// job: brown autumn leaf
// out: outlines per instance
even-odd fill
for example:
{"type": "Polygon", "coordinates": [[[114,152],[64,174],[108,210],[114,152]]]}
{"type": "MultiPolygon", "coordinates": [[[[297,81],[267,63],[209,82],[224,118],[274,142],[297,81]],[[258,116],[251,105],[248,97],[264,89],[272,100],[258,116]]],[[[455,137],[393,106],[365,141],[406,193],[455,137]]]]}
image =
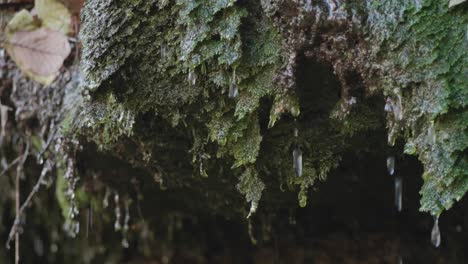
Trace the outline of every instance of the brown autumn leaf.
{"type": "Polygon", "coordinates": [[[71,49],[67,38],[63,33],[49,29],[44,28],[40,28],[32,31],[19,31],[14,33],[8,40],[7,51],[20,68],[31,78],[45,85],[47,85],[51,83],[57,74],[64,61],[68,56],[71,49]]]}

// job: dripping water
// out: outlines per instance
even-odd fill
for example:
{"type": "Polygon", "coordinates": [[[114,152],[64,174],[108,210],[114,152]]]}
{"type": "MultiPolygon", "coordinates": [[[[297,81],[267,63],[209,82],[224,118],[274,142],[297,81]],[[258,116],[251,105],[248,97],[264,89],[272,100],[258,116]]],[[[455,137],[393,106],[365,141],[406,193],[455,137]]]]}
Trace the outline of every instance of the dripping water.
{"type": "Polygon", "coordinates": [[[188,81],[191,86],[195,86],[196,82],[196,74],[193,69],[190,69],[188,73],[188,81]]]}
{"type": "Polygon", "coordinates": [[[122,247],[127,248],[129,247],[129,243],[127,238],[128,236],[129,225],[130,217],[130,206],[131,200],[129,199],[127,199],[125,203],[125,213],[123,231],[122,247]]]}
{"type": "Polygon", "coordinates": [[[402,208],[402,199],[403,185],[403,181],[401,177],[400,176],[396,176],[395,179],[395,205],[397,209],[398,212],[401,212],[402,208]]]}
{"type": "Polygon", "coordinates": [[[441,240],[441,236],[438,222],[440,217],[436,216],[434,218],[434,224],[431,233],[431,241],[433,245],[437,248],[440,246],[441,240]]]}
{"type": "Polygon", "coordinates": [[[165,59],[167,56],[167,46],[164,44],[162,44],[160,48],[160,54],[162,59],[165,59]]]}
{"type": "Polygon", "coordinates": [[[250,208],[248,216],[247,214],[247,219],[249,219],[256,211],[258,207],[258,202],[253,200],[252,202],[251,200],[251,204],[250,208]]]}
{"type": "Polygon", "coordinates": [[[296,172],[296,175],[299,177],[303,176],[302,175],[302,152],[298,146],[297,147],[298,130],[296,127],[294,130],[294,136],[296,141],[296,145],[293,151],[293,166],[296,172]]]}
{"type": "Polygon", "coordinates": [[[103,203],[103,207],[106,208],[109,206],[109,200],[110,192],[109,188],[106,188],[106,192],[104,196],[103,203]]]}
{"type": "Polygon", "coordinates": [[[114,196],[115,210],[115,218],[116,216],[114,227],[115,231],[121,230],[122,226],[121,228],[120,218],[121,220],[121,212],[119,200],[119,194],[117,193],[116,192],[114,196]]]}
{"type": "Polygon", "coordinates": [[[387,158],[387,169],[389,174],[392,175],[394,174],[395,168],[395,157],[393,156],[391,156],[387,158]]]}
{"type": "Polygon", "coordinates": [[[301,177],[302,173],[302,152],[299,147],[296,146],[294,150],[293,149],[293,153],[294,165],[293,163],[296,173],[296,175],[299,177],[301,177]]]}
{"type": "Polygon", "coordinates": [[[228,97],[231,98],[235,98],[237,97],[239,93],[238,88],[236,77],[236,73],[234,69],[233,74],[229,87],[228,97]]]}

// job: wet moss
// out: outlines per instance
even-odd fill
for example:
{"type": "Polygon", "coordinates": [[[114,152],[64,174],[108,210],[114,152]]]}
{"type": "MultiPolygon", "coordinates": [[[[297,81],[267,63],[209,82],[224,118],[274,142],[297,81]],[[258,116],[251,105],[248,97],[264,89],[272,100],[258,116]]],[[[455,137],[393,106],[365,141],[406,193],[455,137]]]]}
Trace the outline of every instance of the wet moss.
{"type": "MultiPolygon", "coordinates": [[[[467,18],[463,11],[466,7],[448,8],[445,2],[427,1],[421,4],[393,2],[384,4],[377,1],[369,1],[362,4],[353,2],[334,12],[321,5],[306,6],[296,3],[286,6],[278,1],[263,3],[236,1],[179,1],[172,3],[165,1],[100,2],[90,1],[84,8],[82,38],[85,47],[82,66],[85,76],[84,90],[91,95],[80,115],[90,123],[78,132],[108,151],[118,149],[122,158],[130,154],[121,149],[143,151],[145,157],[131,160],[135,166],[155,169],[167,158],[155,157],[161,144],[142,134],[152,134],[144,124],[137,124],[143,120],[162,119],[164,124],[172,127],[190,146],[184,147],[192,156],[186,164],[193,166],[193,174],[205,176],[220,168],[215,163],[222,160],[228,164],[223,172],[241,177],[255,164],[261,179],[273,171],[281,184],[287,183],[291,189],[299,188],[300,204],[305,205],[308,188],[339,165],[341,152],[368,147],[357,139],[363,134],[381,131],[383,101],[389,102],[393,111],[387,114],[390,143],[401,137],[426,166],[421,210],[438,214],[466,191],[466,122],[462,121],[465,115],[466,81],[463,76],[466,57],[463,25],[467,18]],[[294,143],[304,148],[304,177],[296,177],[289,157],[294,143]],[[327,83],[320,81],[321,76],[301,63],[302,56],[331,67],[327,83]],[[234,84],[239,87],[239,98],[227,98],[228,87],[234,84]],[[294,125],[300,129],[299,142],[291,137],[294,125]],[[285,23],[291,15],[299,18],[293,24],[285,23]],[[270,117],[259,116],[264,109],[270,109],[270,117]],[[300,80],[300,69],[307,71],[302,74],[313,79],[300,80]],[[315,81],[325,88],[322,92],[313,87],[315,81]],[[103,11],[96,19],[91,19],[94,10],[103,11]],[[136,145],[136,149],[124,147],[129,141],[136,145]],[[302,92],[290,87],[308,86],[302,92]],[[133,122],[142,129],[135,133],[133,122]],[[385,99],[372,96],[384,93],[385,99]],[[266,106],[261,102],[273,102],[266,106]],[[456,136],[447,138],[448,133],[456,136]],[[261,126],[266,122],[269,128],[261,126]]],[[[175,149],[165,143],[168,155],[175,149]]],[[[378,146],[386,151],[385,143],[378,146]]]]}
{"type": "MultiPolygon", "coordinates": [[[[372,38],[380,45],[372,45],[373,57],[380,61],[382,76],[379,83],[383,88],[384,94],[396,102],[401,100],[402,121],[389,121],[391,133],[399,133],[406,141],[408,153],[418,156],[425,168],[424,179],[425,183],[422,189],[421,210],[437,215],[445,209],[449,209],[468,189],[468,167],[466,151],[468,143],[466,103],[468,99],[467,86],[468,45],[466,39],[467,5],[449,9],[447,2],[433,1],[426,1],[411,3],[396,1],[382,5],[376,1],[370,1],[368,5],[370,32],[372,38]]],[[[395,119],[395,115],[390,115],[390,119],[395,119]]]]}

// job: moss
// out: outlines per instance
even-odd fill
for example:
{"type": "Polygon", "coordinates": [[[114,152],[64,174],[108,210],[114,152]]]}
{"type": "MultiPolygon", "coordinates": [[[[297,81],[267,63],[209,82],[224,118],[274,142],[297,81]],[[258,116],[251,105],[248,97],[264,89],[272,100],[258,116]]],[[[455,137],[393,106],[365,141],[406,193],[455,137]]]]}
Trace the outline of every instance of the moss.
{"type": "Polygon", "coordinates": [[[425,1],[412,3],[397,1],[381,4],[377,1],[370,1],[368,6],[371,36],[381,44],[372,46],[376,60],[381,61],[383,76],[380,81],[385,93],[396,102],[402,97],[403,121],[390,122],[390,129],[396,131],[404,128],[408,152],[418,156],[425,166],[424,183],[422,189],[421,210],[437,215],[444,209],[449,209],[455,200],[459,200],[468,189],[468,169],[466,161],[467,135],[466,104],[468,100],[466,70],[468,63],[468,48],[466,40],[467,9],[466,5],[451,9],[448,8],[448,2],[434,1],[425,1]]]}
{"type": "Polygon", "coordinates": [[[237,188],[241,194],[245,196],[247,202],[251,203],[250,211],[248,217],[256,211],[259,202],[263,191],[265,189],[265,185],[259,178],[256,170],[252,167],[247,167],[247,169],[241,174],[237,188]]]}
{"type": "MultiPolygon", "coordinates": [[[[199,175],[207,176],[213,165],[212,156],[242,170],[255,164],[261,175],[267,170],[277,171],[281,183],[288,183],[291,188],[299,187],[300,204],[305,205],[307,190],[318,179],[325,179],[328,173],[338,166],[342,152],[363,146],[352,143],[363,134],[382,129],[382,119],[375,109],[380,106],[367,99],[365,94],[383,93],[393,105],[394,112],[388,114],[389,140],[391,144],[397,136],[404,137],[411,149],[426,166],[425,185],[422,190],[422,210],[438,214],[466,191],[465,148],[466,124],[460,121],[465,112],[466,82],[463,77],[466,56],[463,26],[466,22],[465,7],[449,9],[446,4],[433,1],[410,3],[369,1],[364,4],[353,2],[346,5],[345,12],[359,16],[368,15],[366,28],[355,18],[347,31],[337,15],[327,16],[320,6],[306,7],[299,4],[288,6],[290,12],[282,12],[281,2],[264,3],[229,1],[136,1],[111,2],[90,1],[85,8],[83,29],[85,89],[91,92],[91,100],[87,102],[81,115],[88,123],[80,133],[106,150],[123,149],[119,141],[123,138],[130,139],[146,156],[143,161],[134,160],[136,165],[153,167],[161,161],[151,160],[157,147],[153,139],[136,135],[132,125],[149,117],[160,118],[180,132],[181,137],[191,142],[191,163],[199,175]],[[331,63],[343,93],[338,101],[330,101],[333,91],[310,91],[300,95],[288,87],[301,85],[296,68],[301,67],[300,59],[296,59],[302,48],[320,63],[331,63]],[[295,178],[288,156],[294,143],[304,148],[304,178],[295,178]],[[291,119],[279,120],[284,113],[290,113],[297,121],[301,132],[300,143],[290,137],[292,126],[291,119]],[[226,93],[230,85],[238,85],[240,93],[237,99],[227,98],[226,93]],[[314,13],[321,22],[316,21],[311,32],[305,29],[307,17],[314,13]],[[265,118],[259,114],[269,107],[268,130],[261,128],[265,118]],[[357,38],[364,38],[361,34],[367,34],[367,43],[354,48],[357,38]],[[292,24],[285,24],[285,19],[297,13],[300,19],[292,24]],[[444,133],[459,135],[438,143],[444,133]],[[326,42],[337,48],[334,54],[327,53],[326,42]],[[102,14],[96,19],[90,19],[89,15],[100,10],[102,14]],[[309,115],[315,111],[326,111],[326,116],[309,115]],[[316,99],[309,99],[307,93],[320,93],[316,99]],[[263,149],[274,149],[263,155],[263,149]],[[350,98],[359,100],[354,106],[350,98]],[[261,102],[273,102],[268,107],[261,102]],[[338,37],[329,39],[327,33],[338,37]]],[[[228,174],[242,175],[235,169],[228,174]]]]}
{"type": "MultiPolygon", "coordinates": [[[[437,215],[461,198],[468,188],[467,165],[467,79],[466,4],[449,9],[446,3],[433,0],[410,2],[400,1],[348,1],[344,8],[332,13],[325,4],[312,1],[289,1],[129,0],[107,1],[89,0],[82,14],[83,82],[81,87],[60,85],[55,89],[33,89],[25,96],[27,89],[15,89],[16,101],[15,117],[24,116],[40,108],[30,102],[39,101],[44,109],[38,113],[40,130],[35,119],[24,126],[35,155],[41,148],[50,128],[44,124],[60,122],[56,144],[65,141],[79,142],[78,157],[74,158],[81,179],[76,190],[77,201],[83,210],[89,203],[103,218],[102,226],[94,232],[99,235],[114,235],[113,245],[90,247],[89,263],[120,243],[120,233],[114,234],[112,217],[102,209],[101,200],[105,187],[112,187],[124,197],[137,197],[148,205],[141,210],[146,219],[135,221],[135,239],[149,256],[156,254],[145,240],[156,232],[158,242],[169,248],[174,241],[173,233],[182,220],[197,221],[215,216],[239,220],[245,216],[245,201],[250,204],[252,214],[261,204],[258,219],[269,218],[278,211],[307,205],[318,181],[325,181],[349,155],[382,157],[387,152],[395,152],[404,140],[406,153],[418,156],[424,165],[421,209],[437,215]],[[300,178],[294,172],[292,152],[296,146],[303,151],[303,174],[300,178]],[[385,137],[384,103],[392,110],[387,115],[390,143],[397,141],[397,147],[389,149],[385,137]],[[231,85],[239,87],[239,97],[230,99],[227,94],[231,85]],[[296,127],[300,133],[294,137],[296,127]]],[[[63,218],[70,224],[69,210],[73,206],[66,194],[67,184],[64,165],[58,164],[55,197],[62,215],[51,215],[54,225],[63,218]]],[[[60,160],[72,151],[67,144],[58,144],[47,151],[46,156],[60,160]]],[[[68,254],[80,256],[84,245],[64,248],[68,254]]],[[[120,250],[105,258],[122,258],[120,250]]],[[[54,234],[53,243],[60,243],[65,239],[54,234]]],[[[193,239],[193,233],[187,232],[181,237],[193,239]]],[[[4,214],[9,209],[2,204],[0,210],[4,214]]],[[[40,215],[46,219],[46,210],[40,215]]]]}

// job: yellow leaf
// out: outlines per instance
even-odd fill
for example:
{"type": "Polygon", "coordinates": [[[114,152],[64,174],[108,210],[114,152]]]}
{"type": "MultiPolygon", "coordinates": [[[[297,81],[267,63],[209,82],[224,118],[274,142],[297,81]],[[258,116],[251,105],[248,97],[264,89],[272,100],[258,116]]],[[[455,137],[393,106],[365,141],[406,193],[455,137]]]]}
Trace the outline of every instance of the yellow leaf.
{"type": "Polygon", "coordinates": [[[35,7],[37,11],[38,16],[42,21],[43,25],[48,28],[61,32],[66,35],[71,31],[71,15],[67,8],[61,3],[56,0],[35,0],[35,7]]]}
{"type": "Polygon", "coordinates": [[[30,31],[35,29],[39,27],[38,26],[34,21],[33,17],[28,11],[23,9],[15,14],[6,27],[6,34],[8,38],[12,36],[15,32],[20,31],[30,31]]]}
{"type": "Polygon", "coordinates": [[[6,50],[19,67],[21,69],[32,79],[48,86],[55,78],[58,73],[60,68],[63,64],[64,60],[68,57],[71,49],[67,38],[63,33],[49,29],[44,28],[40,28],[32,31],[19,31],[14,33],[8,40],[6,50]]]}

